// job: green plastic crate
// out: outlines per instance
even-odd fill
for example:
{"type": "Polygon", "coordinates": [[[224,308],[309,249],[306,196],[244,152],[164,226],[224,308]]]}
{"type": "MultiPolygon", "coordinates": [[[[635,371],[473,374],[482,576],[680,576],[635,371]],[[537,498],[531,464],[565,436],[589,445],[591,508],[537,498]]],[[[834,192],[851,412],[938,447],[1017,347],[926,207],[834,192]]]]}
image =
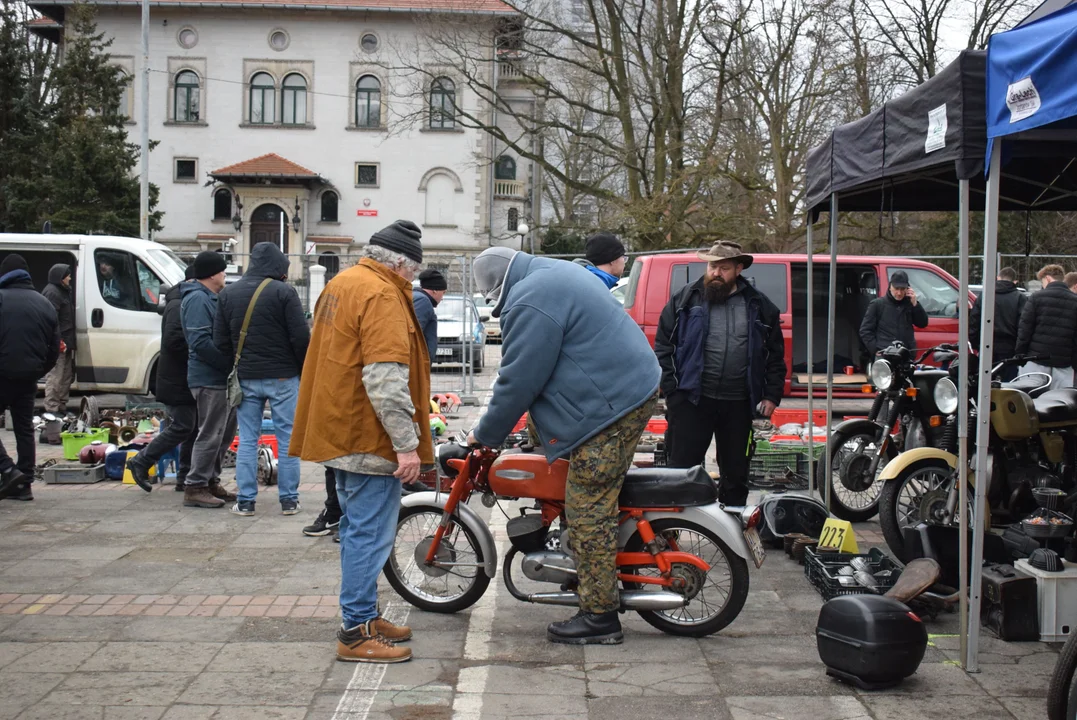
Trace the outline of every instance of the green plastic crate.
{"type": "Polygon", "coordinates": [[[87,432],[82,433],[74,432],[62,432],[61,437],[65,460],[78,461],[80,450],[96,441],[104,443],[108,443],[110,434],[108,429],[100,429],[92,428],[87,432]]]}

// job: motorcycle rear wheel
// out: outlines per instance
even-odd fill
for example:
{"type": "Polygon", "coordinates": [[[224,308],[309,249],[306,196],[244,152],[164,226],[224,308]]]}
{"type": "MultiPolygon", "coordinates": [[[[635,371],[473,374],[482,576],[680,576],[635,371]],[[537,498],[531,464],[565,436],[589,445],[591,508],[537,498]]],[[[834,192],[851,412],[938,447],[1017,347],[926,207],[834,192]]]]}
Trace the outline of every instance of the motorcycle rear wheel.
{"type": "MultiPolygon", "coordinates": [[[[747,562],[736,554],[713,532],[692,522],[668,518],[652,521],[651,526],[657,537],[676,537],[678,550],[699,556],[712,568],[705,575],[692,566],[680,568],[675,564],[673,572],[682,574],[689,584],[685,591],[690,594],[694,591],[693,600],[682,609],[658,611],[636,611],[647,623],[668,634],[690,637],[704,637],[718,632],[734,621],[744,606],[749,591],[749,574],[747,562]],[[722,603],[712,606],[714,594],[722,603]],[[702,597],[709,590],[708,597],[702,597]]],[[[643,552],[643,542],[637,531],[626,544],[626,551],[643,552]]],[[[660,586],[624,582],[625,589],[638,590],[656,589],[671,590],[660,586]]],[[[650,576],[661,575],[656,567],[635,568],[635,574],[650,576]]]]}
{"type": "Polygon", "coordinates": [[[418,559],[425,551],[443,516],[441,508],[420,506],[402,509],[399,516],[393,548],[383,569],[389,583],[398,594],[412,605],[429,612],[453,613],[471,606],[485,593],[491,579],[482,568],[484,559],[481,547],[474,532],[455,514],[437,552],[437,558],[442,562],[463,563],[472,567],[450,568],[424,565],[418,559]]]}
{"type": "Polygon", "coordinates": [[[1047,699],[1047,712],[1048,720],[1063,720],[1072,719],[1077,713],[1077,682],[1074,682],[1074,676],[1077,669],[1077,632],[1070,635],[1058,657],[1050,682],[1047,699]]]}
{"type": "Polygon", "coordinates": [[[828,486],[830,497],[830,510],[836,517],[853,522],[861,522],[871,519],[879,512],[879,500],[882,484],[877,478],[886,464],[896,456],[891,443],[887,445],[885,457],[881,459],[871,482],[861,490],[855,489],[856,481],[844,476],[857,461],[870,464],[871,456],[877,449],[876,438],[865,430],[847,432],[835,432],[828,441],[827,450],[831,456],[831,478],[826,478],[826,464],[822,461],[817,461],[817,474],[820,489],[828,486]]]}

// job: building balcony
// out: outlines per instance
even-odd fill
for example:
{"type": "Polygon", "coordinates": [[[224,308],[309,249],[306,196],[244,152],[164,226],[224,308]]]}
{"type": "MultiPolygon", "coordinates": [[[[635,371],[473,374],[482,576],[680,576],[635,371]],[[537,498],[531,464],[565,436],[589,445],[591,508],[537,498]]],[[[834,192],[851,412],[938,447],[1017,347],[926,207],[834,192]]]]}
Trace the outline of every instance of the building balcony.
{"type": "Polygon", "coordinates": [[[495,198],[508,198],[519,199],[525,197],[525,184],[523,181],[509,180],[495,180],[494,191],[495,198]]]}

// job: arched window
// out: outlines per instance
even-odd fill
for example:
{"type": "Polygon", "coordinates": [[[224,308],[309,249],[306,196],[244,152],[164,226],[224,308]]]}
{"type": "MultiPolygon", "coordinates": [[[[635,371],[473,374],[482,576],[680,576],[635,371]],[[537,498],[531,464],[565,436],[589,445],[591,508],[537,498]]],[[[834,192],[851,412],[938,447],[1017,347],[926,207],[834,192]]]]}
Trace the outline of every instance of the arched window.
{"type": "Polygon", "coordinates": [[[250,88],[250,116],[249,120],[251,124],[272,124],[275,119],[275,85],[273,77],[267,73],[258,73],[251,79],[250,88]]]}
{"type": "Polygon", "coordinates": [[[508,155],[502,155],[497,159],[495,167],[495,179],[502,180],[516,180],[516,162],[514,158],[508,155]]]}
{"type": "Polygon", "coordinates": [[[375,128],[381,126],[381,102],[380,97],[381,93],[380,82],[377,78],[371,75],[365,75],[358,79],[356,86],[356,109],[355,124],[359,127],[368,127],[375,128]]]}
{"type": "Polygon", "coordinates": [[[456,100],[455,85],[449,78],[440,77],[435,79],[431,85],[430,98],[430,128],[435,129],[453,129],[455,125],[455,114],[456,100]]]}
{"type": "Polygon", "coordinates": [[[320,254],[318,258],[318,264],[326,268],[326,281],[332,279],[339,271],[339,265],[340,259],[338,255],[330,250],[320,254]]]}
{"type": "Polygon", "coordinates": [[[321,197],[321,214],[320,218],[322,222],[338,222],[338,197],[336,193],[332,191],[325,191],[321,197]]]}
{"type": "Polygon", "coordinates": [[[518,208],[513,207],[508,209],[507,214],[507,231],[516,232],[519,226],[519,212],[518,208]]]}
{"type": "Polygon", "coordinates": [[[179,72],[176,76],[174,87],[174,114],[173,121],[178,122],[198,122],[200,118],[200,89],[198,77],[193,71],[186,70],[179,72]]]}
{"type": "Polygon", "coordinates": [[[285,77],[282,84],[282,123],[287,124],[301,125],[306,123],[306,100],[307,86],[305,78],[298,74],[293,73],[285,77]]]}
{"type": "Polygon", "coordinates": [[[213,198],[214,200],[214,211],[213,220],[230,220],[232,216],[232,194],[228,189],[220,188],[214,192],[213,198]]]}

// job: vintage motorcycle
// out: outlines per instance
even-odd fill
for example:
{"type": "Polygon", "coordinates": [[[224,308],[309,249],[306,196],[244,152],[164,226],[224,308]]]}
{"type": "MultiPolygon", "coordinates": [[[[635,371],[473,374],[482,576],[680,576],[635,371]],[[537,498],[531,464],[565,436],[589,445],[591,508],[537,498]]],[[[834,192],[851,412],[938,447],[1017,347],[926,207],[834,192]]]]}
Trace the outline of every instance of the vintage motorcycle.
{"type": "Polygon", "coordinates": [[[877,393],[867,418],[850,419],[839,424],[828,438],[827,452],[831,455],[831,478],[826,478],[826,463],[820,462],[817,467],[820,488],[828,485],[832,513],[840,518],[854,522],[865,521],[877,514],[882,484],[878,479],[881,471],[892,459],[905,450],[922,446],[937,447],[945,434],[930,420],[940,414],[933,400],[935,383],[948,375],[947,370],[921,366],[930,356],[942,364],[956,357],[956,346],[944,344],[928,349],[917,359],[911,350],[897,341],[880,352],[871,369],[871,379],[877,393]]]}
{"type": "MultiPolygon", "coordinates": [[[[1041,359],[1020,355],[993,366],[990,415],[991,435],[984,483],[970,467],[970,494],[986,487],[990,522],[997,525],[1016,522],[1038,507],[1032,491],[1037,488],[1058,488],[1070,495],[1069,507],[1077,502],[1077,406],[1077,391],[1071,388],[1049,391],[1051,377],[1043,373],[1024,374],[1007,383],[997,379],[1002,368],[1041,359]]],[[[955,525],[958,519],[957,452],[956,412],[959,400],[956,365],[950,368],[951,376],[938,382],[935,389],[935,403],[946,417],[947,439],[940,448],[925,447],[907,451],[888,463],[881,475],[880,524],[889,548],[902,560],[906,560],[903,528],[918,524],[955,525]]],[[[972,459],[977,425],[975,356],[970,357],[969,381],[969,455],[972,459]]]]}
{"type": "MultiPolygon", "coordinates": [[[[512,546],[504,558],[503,579],[512,597],[525,602],[578,607],[576,562],[571,547],[571,530],[565,518],[565,488],[569,462],[557,459],[551,466],[542,452],[465,447],[454,442],[438,446],[438,464],[451,483],[450,492],[420,492],[403,497],[393,550],[383,570],[393,588],[408,602],[427,611],[450,613],[469,607],[483,595],[495,573],[498,552],[491,530],[466,501],[476,492],[488,508],[504,500],[535,499],[534,506],[509,519],[506,529],[512,546]],[[523,575],[531,581],[558,586],[553,592],[522,592],[513,578],[513,564],[519,555],[523,575]]],[[[741,611],[749,590],[748,560],[758,568],[766,557],[757,530],[763,519],[759,507],[726,507],[718,503],[715,483],[702,467],[687,469],[630,469],[620,495],[617,565],[622,609],[635,611],[651,625],[669,634],[698,637],[714,634],[731,623],[741,611]]]]}

